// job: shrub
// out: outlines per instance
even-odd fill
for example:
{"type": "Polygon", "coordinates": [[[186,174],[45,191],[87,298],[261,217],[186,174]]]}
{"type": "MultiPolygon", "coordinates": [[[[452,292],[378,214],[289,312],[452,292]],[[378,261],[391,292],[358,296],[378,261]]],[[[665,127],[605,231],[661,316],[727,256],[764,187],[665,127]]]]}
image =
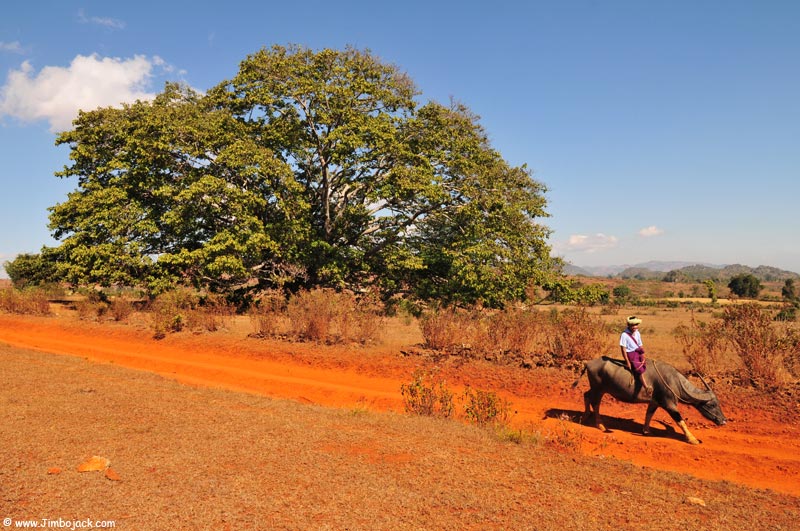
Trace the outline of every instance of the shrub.
{"type": "Polygon", "coordinates": [[[185,310],[184,315],[186,327],[191,330],[197,330],[211,332],[217,331],[225,327],[228,319],[235,314],[235,307],[228,302],[224,297],[214,294],[199,298],[196,303],[189,305],[185,310]]]}
{"type": "Polygon", "coordinates": [[[467,347],[471,347],[475,336],[475,329],[476,325],[474,317],[468,313],[451,307],[452,308],[435,309],[424,314],[421,320],[421,329],[425,347],[435,350],[446,351],[467,347]]]}
{"type": "Polygon", "coordinates": [[[777,321],[789,322],[793,322],[797,320],[797,306],[790,305],[783,308],[776,314],[775,319],[777,321]]]}
{"type": "Polygon", "coordinates": [[[772,320],[768,312],[762,310],[755,304],[751,303],[731,306],[725,309],[722,318],[727,335],[736,350],[743,365],[743,377],[756,387],[765,388],[779,387],[785,383],[786,377],[784,366],[787,358],[797,346],[789,332],[783,335],[779,334],[772,326],[772,320]]]}
{"type": "Polygon", "coordinates": [[[341,293],[328,289],[317,289],[299,292],[289,300],[286,311],[290,324],[290,335],[296,339],[323,342],[355,341],[363,343],[379,338],[382,322],[380,306],[376,299],[365,297],[358,299],[352,293],[341,293]]]}
{"type": "Polygon", "coordinates": [[[261,295],[253,305],[249,308],[248,315],[255,331],[256,337],[275,337],[279,335],[283,329],[283,324],[285,317],[287,303],[286,298],[283,292],[279,290],[268,290],[261,295]]]}
{"type": "Polygon", "coordinates": [[[507,400],[500,397],[494,392],[479,390],[474,390],[469,387],[467,387],[464,393],[464,407],[466,418],[470,421],[482,427],[489,425],[500,426],[504,426],[508,424],[511,408],[510,404],[507,400]]]}
{"type": "Polygon", "coordinates": [[[554,311],[551,318],[552,329],[548,335],[550,352],[555,359],[561,362],[586,360],[594,357],[602,351],[609,334],[606,326],[600,318],[591,314],[583,307],[569,308],[560,313],[554,311]]]}
{"type": "Polygon", "coordinates": [[[419,415],[446,418],[451,418],[454,409],[453,394],[446,386],[444,381],[435,370],[429,371],[417,370],[412,374],[412,383],[400,385],[406,412],[419,415]]]}
{"type": "Polygon", "coordinates": [[[114,320],[121,322],[127,320],[134,311],[133,303],[125,297],[118,297],[111,301],[109,309],[114,320]]]}
{"type": "Polygon", "coordinates": [[[103,302],[89,298],[76,301],[74,305],[80,320],[92,320],[101,318],[108,311],[108,305],[104,302],[103,302]]]}
{"type": "Polygon", "coordinates": [[[673,330],[673,335],[681,346],[684,355],[696,372],[705,375],[712,375],[718,371],[721,357],[725,350],[725,343],[726,339],[723,327],[709,324],[701,321],[696,321],[693,314],[689,325],[680,324],[673,330]]]}
{"type": "Polygon", "coordinates": [[[533,352],[540,340],[545,336],[546,320],[540,312],[512,308],[496,313],[488,318],[486,325],[486,331],[478,346],[480,351],[490,352],[494,351],[504,354],[524,355],[533,352]]]}
{"type": "Polygon", "coordinates": [[[620,285],[613,288],[612,292],[615,300],[621,304],[625,304],[630,298],[632,293],[630,287],[626,285],[620,285]]]}
{"type": "Polygon", "coordinates": [[[337,314],[334,324],[338,332],[338,336],[341,341],[354,342],[365,344],[378,339],[383,329],[383,307],[379,299],[370,293],[359,297],[346,293],[339,294],[340,310],[337,314]]]}
{"type": "Polygon", "coordinates": [[[0,289],[0,310],[17,314],[50,315],[50,307],[48,297],[45,291],[40,289],[32,288],[21,290],[14,288],[0,289]]]}
{"type": "Polygon", "coordinates": [[[192,311],[199,303],[199,297],[190,289],[180,288],[175,290],[163,293],[151,302],[150,307],[151,319],[155,337],[159,339],[165,337],[166,333],[171,332],[179,332],[183,330],[186,324],[187,316],[188,312],[192,311]]]}

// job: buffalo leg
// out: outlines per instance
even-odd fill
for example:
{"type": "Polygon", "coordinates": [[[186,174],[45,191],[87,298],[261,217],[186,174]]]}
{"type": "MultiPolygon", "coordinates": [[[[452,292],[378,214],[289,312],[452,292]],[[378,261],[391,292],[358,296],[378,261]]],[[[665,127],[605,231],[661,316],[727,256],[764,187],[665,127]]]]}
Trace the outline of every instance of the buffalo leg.
{"type": "Polygon", "coordinates": [[[650,434],[650,425],[652,418],[654,414],[658,408],[658,404],[654,402],[650,402],[647,409],[645,420],[642,432],[645,436],[650,434]]]}
{"type": "Polygon", "coordinates": [[[694,445],[701,443],[689,430],[684,420],[680,414],[677,410],[673,411],[668,411],[670,415],[674,421],[683,432],[687,442],[694,445]]]}
{"type": "Polygon", "coordinates": [[[587,420],[589,415],[593,413],[594,417],[595,426],[602,431],[606,431],[606,429],[602,422],[600,415],[600,403],[604,393],[596,393],[589,389],[584,395],[585,411],[581,421],[583,423],[587,420]]]}

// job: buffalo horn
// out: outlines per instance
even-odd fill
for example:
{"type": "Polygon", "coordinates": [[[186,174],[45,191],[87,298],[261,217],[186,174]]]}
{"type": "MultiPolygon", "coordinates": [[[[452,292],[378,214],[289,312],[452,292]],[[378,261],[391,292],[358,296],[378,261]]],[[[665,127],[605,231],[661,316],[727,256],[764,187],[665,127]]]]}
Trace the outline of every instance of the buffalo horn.
{"type": "Polygon", "coordinates": [[[698,373],[698,375],[701,380],[709,392],[713,392],[711,388],[707,382],[703,377],[702,375],[698,373]]]}

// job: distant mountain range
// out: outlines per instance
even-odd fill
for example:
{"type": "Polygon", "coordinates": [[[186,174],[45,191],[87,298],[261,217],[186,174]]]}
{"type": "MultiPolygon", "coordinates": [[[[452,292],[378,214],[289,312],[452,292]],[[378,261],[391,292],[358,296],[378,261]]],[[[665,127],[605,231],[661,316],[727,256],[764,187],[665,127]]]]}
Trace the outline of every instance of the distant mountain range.
{"type": "Polygon", "coordinates": [[[796,273],[769,266],[761,265],[755,268],[739,264],[727,265],[679,261],[650,261],[643,263],[632,265],[598,266],[576,266],[569,263],[564,269],[564,273],[570,275],[597,277],[633,278],[645,280],[662,279],[669,275],[673,281],[700,281],[709,279],[724,280],[740,274],[751,274],[763,281],[781,281],[789,278],[798,279],[800,275],[796,273]]]}

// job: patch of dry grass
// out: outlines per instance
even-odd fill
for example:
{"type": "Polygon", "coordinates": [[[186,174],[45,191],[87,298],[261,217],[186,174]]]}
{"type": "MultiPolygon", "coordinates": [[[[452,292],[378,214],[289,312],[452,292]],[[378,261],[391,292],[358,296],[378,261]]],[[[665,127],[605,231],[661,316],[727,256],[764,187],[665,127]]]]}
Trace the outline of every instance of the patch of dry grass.
{"type": "Polygon", "coordinates": [[[193,529],[349,529],[353,530],[458,529],[580,530],[591,529],[648,530],[675,529],[720,531],[796,528],[799,499],[724,483],[706,482],[682,475],[648,470],[609,459],[599,459],[554,451],[545,446],[504,442],[481,428],[441,419],[324,408],[226,391],[190,388],[148,373],[0,346],[0,427],[0,516],[16,519],[114,519],[117,529],[154,530],[193,529]],[[77,473],[76,466],[94,454],[108,458],[121,481],[110,481],[98,472],[77,473]],[[690,497],[704,500],[705,507],[687,502],[690,497]],[[639,510],[631,509],[631,499],[638,500],[639,510]],[[55,466],[63,472],[47,474],[55,466]],[[641,522],[634,514],[648,515],[641,522]]]}

